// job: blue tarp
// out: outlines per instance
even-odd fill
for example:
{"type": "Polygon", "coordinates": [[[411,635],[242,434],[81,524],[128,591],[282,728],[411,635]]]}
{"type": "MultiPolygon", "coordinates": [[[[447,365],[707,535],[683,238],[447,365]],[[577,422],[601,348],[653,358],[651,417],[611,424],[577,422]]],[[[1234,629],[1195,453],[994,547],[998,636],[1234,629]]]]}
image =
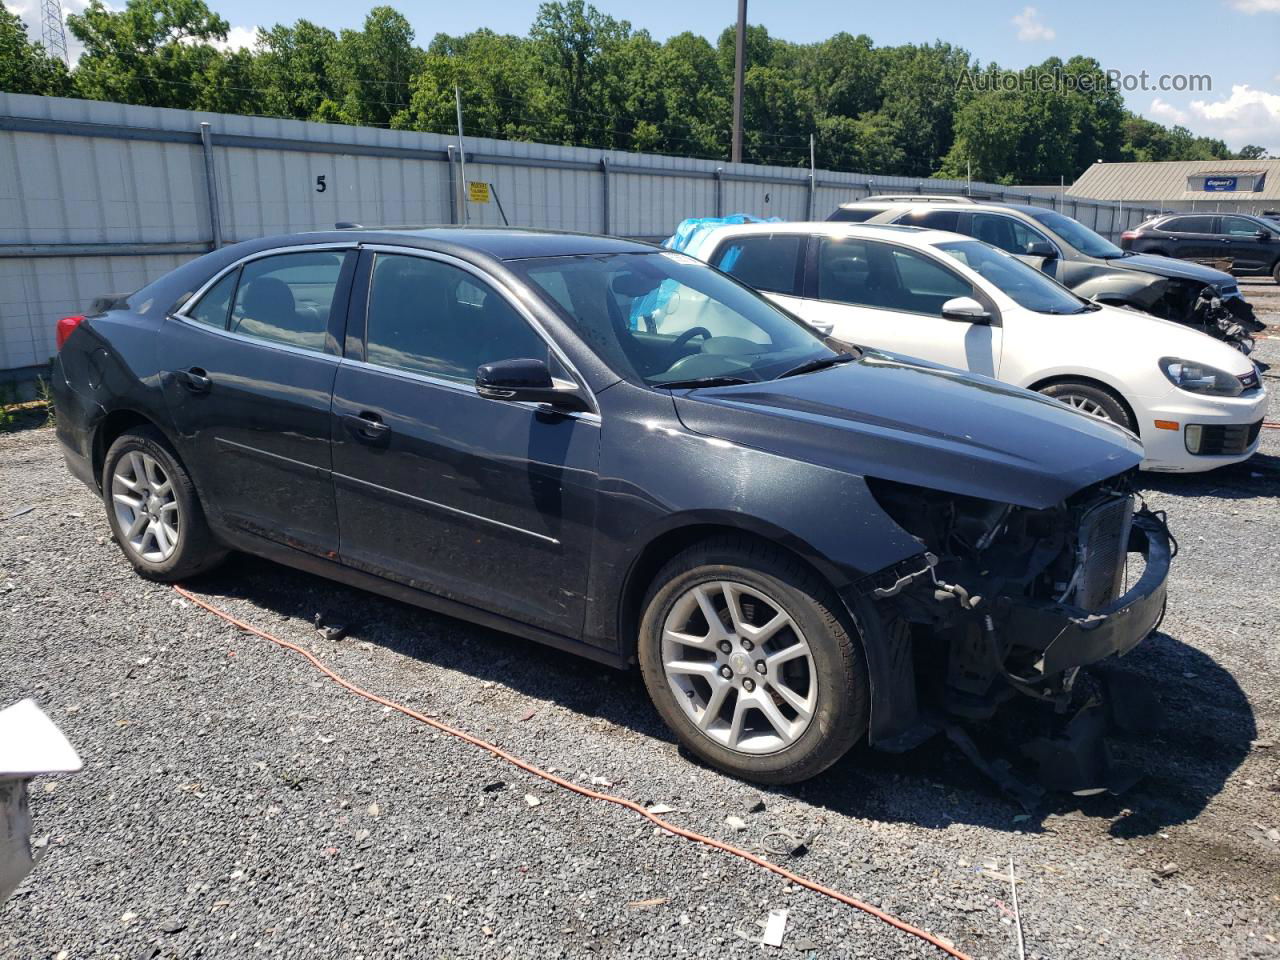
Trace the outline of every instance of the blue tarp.
{"type": "Polygon", "coordinates": [[[673,236],[664,241],[663,246],[678,251],[685,251],[693,240],[706,230],[723,225],[737,225],[749,223],[782,222],[782,217],[760,218],[745,214],[732,214],[726,217],[688,218],[680,223],[673,236]]]}

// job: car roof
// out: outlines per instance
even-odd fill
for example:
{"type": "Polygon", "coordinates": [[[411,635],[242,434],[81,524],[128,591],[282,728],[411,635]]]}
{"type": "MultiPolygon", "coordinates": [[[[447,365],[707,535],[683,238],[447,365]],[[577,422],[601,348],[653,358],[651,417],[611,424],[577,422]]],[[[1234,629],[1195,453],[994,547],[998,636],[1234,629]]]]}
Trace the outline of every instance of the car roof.
{"type": "Polygon", "coordinates": [[[990,200],[972,199],[940,201],[936,198],[931,200],[915,201],[856,201],[840,204],[840,209],[873,209],[880,211],[926,207],[931,210],[945,209],[953,203],[967,213],[988,211],[995,212],[1014,210],[1032,216],[1046,212],[1056,212],[1049,208],[1033,205],[990,200]]]}
{"type": "Polygon", "coordinates": [[[351,224],[332,231],[315,232],[265,238],[264,243],[269,246],[358,240],[362,243],[382,243],[434,250],[469,250],[500,261],[542,257],[654,252],[656,248],[653,244],[613,237],[565,231],[511,227],[473,226],[366,226],[351,224]]]}
{"type": "Polygon", "coordinates": [[[836,221],[785,221],[787,222],[760,223],[720,226],[709,232],[707,236],[804,233],[871,239],[890,239],[904,241],[913,246],[925,246],[946,241],[973,239],[952,232],[909,225],[860,223],[836,221]]]}

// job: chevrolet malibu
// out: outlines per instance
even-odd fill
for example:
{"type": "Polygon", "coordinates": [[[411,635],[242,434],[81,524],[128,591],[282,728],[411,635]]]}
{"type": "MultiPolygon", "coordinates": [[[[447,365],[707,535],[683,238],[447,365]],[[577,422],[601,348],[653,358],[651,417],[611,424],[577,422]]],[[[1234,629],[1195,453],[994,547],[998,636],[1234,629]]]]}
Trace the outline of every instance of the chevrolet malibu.
{"type": "Polygon", "coordinates": [[[1131,649],[1152,631],[1163,610],[1171,541],[1161,520],[1136,506],[1129,488],[1143,449],[1132,433],[1026,390],[885,352],[837,353],[790,315],[733,279],[687,256],[619,239],[534,231],[444,228],[419,230],[347,230],[250,241],[205,255],[93,315],[60,320],[54,378],[58,432],[71,472],[100,494],[115,540],[141,576],[171,582],[208,570],[237,549],[622,667],[638,662],[656,709],[693,754],[729,773],[767,783],[794,782],[822,771],[862,738],[881,746],[919,729],[926,711],[987,715],[1014,693],[1064,700],[1079,667],[1131,649]]]}

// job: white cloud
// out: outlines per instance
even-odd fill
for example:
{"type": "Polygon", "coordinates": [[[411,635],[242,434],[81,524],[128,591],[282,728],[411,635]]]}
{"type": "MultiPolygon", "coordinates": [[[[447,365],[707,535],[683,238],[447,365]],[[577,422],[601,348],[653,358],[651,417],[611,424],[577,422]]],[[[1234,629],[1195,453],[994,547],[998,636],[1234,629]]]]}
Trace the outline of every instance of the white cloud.
{"type": "MultiPolygon", "coordinates": [[[[1039,10],[1033,6],[1026,6],[1021,12],[1013,17],[1011,21],[1018,29],[1018,40],[1024,42],[1046,41],[1054,39],[1056,31],[1039,20],[1039,10]]],[[[1271,0],[1257,0],[1257,2],[1271,2],[1271,0]]],[[[1241,2],[1250,2],[1250,0],[1241,0],[1241,2]]]]}
{"type": "Polygon", "coordinates": [[[1152,117],[1168,123],[1184,125],[1188,122],[1188,116],[1186,112],[1177,108],[1173,105],[1158,97],[1153,100],[1148,112],[1152,117]]]}
{"type": "Polygon", "coordinates": [[[1246,143],[1260,144],[1273,153],[1280,153],[1280,94],[1254,88],[1246,84],[1232,85],[1230,96],[1217,101],[1193,100],[1184,111],[1158,98],[1153,100],[1148,112],[1155,119],[1187,126],[1198,134],[1222,138],[1231,148],[1238,149],[1246,143]]]}
{"type": "Polygon", "coordinates": [[[226,42],[213,41],[212,46],[223,51],[231,51],[252,48],[256,41],[258,28],[254,26],[249,27],[239,26],[231,26],[228,31],[226,42]]]}
{"type": "Polygon", "coordinates": [[[1261,13],[1280,13],[1280,0],[1230,0],[1231,6],[1238,11],[1251,15],[1261,13]]]}

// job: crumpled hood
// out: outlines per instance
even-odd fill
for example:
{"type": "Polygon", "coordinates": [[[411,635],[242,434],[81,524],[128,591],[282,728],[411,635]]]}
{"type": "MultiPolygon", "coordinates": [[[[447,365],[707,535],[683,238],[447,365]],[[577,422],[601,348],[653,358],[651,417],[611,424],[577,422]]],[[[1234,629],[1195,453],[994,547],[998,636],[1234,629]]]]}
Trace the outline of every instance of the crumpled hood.
{"type": "Polygon", "coordinates": [[[1110,266],[1163,276],[1194,280],[1216,287],[1235,286],[1237,282],[1230,274],[1198,263],[1162,256],[1138,254],[1131,256],[1111,259],[1107,261],[1110,266]]]}
{"type": "Polygon", "coordinates": [[[1142,459],[1142,443],[1127,431],[1032,392],[924,361],[868,350],[860,360],[808,374],[756,384],[692,390],[675,396],[676,410],[685,426],[695,432],[843,471],[1034,508],[1047,508],[1091,484],[1135,467],[1142,459]]]}

